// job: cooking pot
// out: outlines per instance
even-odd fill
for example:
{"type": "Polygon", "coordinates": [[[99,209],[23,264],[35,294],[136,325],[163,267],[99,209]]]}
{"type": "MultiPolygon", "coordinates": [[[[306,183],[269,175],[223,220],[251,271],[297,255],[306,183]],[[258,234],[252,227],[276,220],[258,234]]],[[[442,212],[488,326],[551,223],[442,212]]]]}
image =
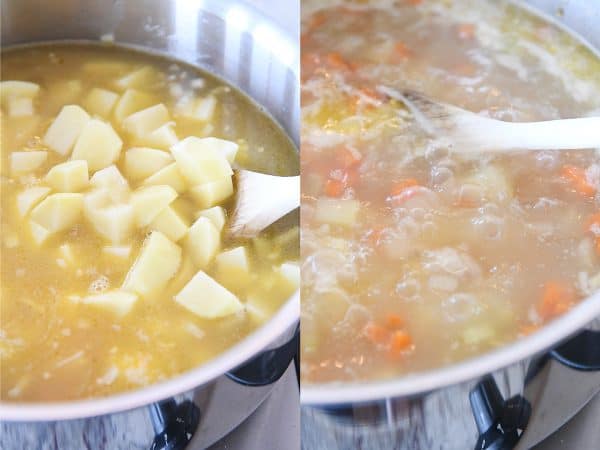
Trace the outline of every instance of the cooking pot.
{"type": "MultiPolygon", "coordinates": [[[[1,0],[2,47],[59,40],[112,40],[116,43],[157,53],[200,67],[222,78],[248,95],[276,120],[297,145],[299,136],[298,44],[296,35],[280,28],[251,5],[238,1],[216,0],[115,0],[110,2],[93,0],[1,0]]],[[[271,385],[288,367],[296,353],[299,313],[299,294],[295,293],[266,324],[218,357],[199,367],[169,380],[138,390],[102,398],[65,402],[39,403],[20,403],[0,402],[0,417],[4,422],[3,427],[10,426],[7,422],[53,421],[106,415],[153,404],[150,415],[158,432],[164,431],[173,420],[183,416],[188,423],[187,428],[181,430],[184,437],[197,427],[204,447],[215,441],[250,414],[268,394],[271,385]],[[230,414],[211,417],[206,408],[222,415],[221,403],[227,404],[230,414]],[[171,397],[181,394],[176,400],[171,397]]]]}
{"type": "MultiPolygon", "coordinates": [[[[600,315],[600,293],[597,293],[535,334],[483,355],[451,366],[383,381],[346,383],[303,384],[301,392],[303,446],[307,449],[363,448],[426,449],[464,450],[470,448],[529,448],[540,441],[570,418],[595,394],[600,391],[600,327],[590,327],[590,322],[600,315]]],[[[581,0],[526,0],[513,3],[562,27],[600,55],[600,3],[581,0]]]]}

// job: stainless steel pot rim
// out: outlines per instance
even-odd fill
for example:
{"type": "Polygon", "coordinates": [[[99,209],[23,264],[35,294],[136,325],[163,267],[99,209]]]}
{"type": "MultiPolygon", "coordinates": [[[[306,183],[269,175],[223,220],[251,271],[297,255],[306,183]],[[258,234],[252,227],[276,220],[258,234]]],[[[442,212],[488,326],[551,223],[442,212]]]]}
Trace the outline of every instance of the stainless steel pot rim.
{"type": "Polygon", "coordinates": [[[137,390],[102,398],[93,398],[68,402],[20,403],[0,402],[0,420],[13,421],[39,421],[77,419],[124,411],[147,405],[193,389],[228,372],[265,348],[265,344],[274,341],[298,322],[299,312],[299,292],[296,292],[271,319],[267,324],[214,359],[199,367],[165,381],[137,390]]]}
{"type": "Polygon", "coordinates": [[[302,384],[301,393],[301,403],[307,405],[337,405],[365,403],[395,397],[413,396],[470,380],[503,368],[548,350],[561,341],[579,331],[600,315],[600,293],[599,291],[575,307],[568,313],[547,325],[537,332],[498,349],[468,360],[439,369],[415,373],[387,381],[379,381],[342,383],[302,384]]]}

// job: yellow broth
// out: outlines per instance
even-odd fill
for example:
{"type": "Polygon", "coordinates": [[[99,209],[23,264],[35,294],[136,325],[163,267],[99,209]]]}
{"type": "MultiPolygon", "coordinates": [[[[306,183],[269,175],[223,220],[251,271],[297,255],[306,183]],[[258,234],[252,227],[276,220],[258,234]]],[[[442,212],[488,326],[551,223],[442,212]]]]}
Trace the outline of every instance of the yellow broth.
{"type": "MultiPolygon", "coordinates": [[[[130,177],[140,160],[136,159],[130,169],[125,160],[128,149],[139,146],[139,136],[124,127],[126,118],[117,117],[116,108],[127,89],[134,89],[146,99],[126,115],[159,103],[166,107],[177,139],[216,137],[237,143],[238,151],[231,165],[278,175],[290,175],[298,173],[298,156],[287,136],[257,105],[220,80],[193,67],[160,57],[112,46],[76,45],[65,44],[11,49],[2,53],[2,81],[17,80],[35,83],[40,87],[31,104],[33,111],[21,108],[21,99],[11,103],[8,85],[3,84],[1,209],[2,217],[0,332],[0,399],[8,401],[50,401],[102,396],[162,381],[209,361],[266,322],[295,290],[294,280],[282,273],[281,266],[293,271],[298,252],[297,216],[288,218],[251,240],[231,240],[224,227],[202,223],[217,233],[217,247],[205,264],[198,264],[188,241],[191,228],[201,210],[187,184],[170,204],[188,228],[185,235],[167,244],[181,249],[180,258],[173,263],[176,270],[164,286],[145,295],[127,292],[124,298],[136,298],[132,307],[124,314],[115,313],[114,307],[87,302],[97,294],[126,291],[125,276],[140,255],[140,250],[157,232],[153,225],[137,226],[125,242],[113,243],[101,236],[83,213],[66,229],[53,233],[37,244],[30,223],[36,207],[22,217],[17,208],[17,196],[28,188],[48,186],[47,173],[54,166],[70,158],[50,149],[43,138],[64,105],[78,105],[88,110],[92,118],[110,126],[122,140],[122,148],[115,164],[129,183],[128,202],[144,185],[146,178],[130,177]],[[212,318],[198,315],[173,299],[200,269],[219,281],[242,305],[235,312],[212,318]],[[218,253],[243,246],[248,265],[245,284],[225,275],[217,265],[218,253]],[[34,169],[15,173],[12,158],[15,152],[47,151],[47,158],[34,169]],[[110,90],[106,103],[95,103],[89,96],[92,89],[110,90]],[[202,111],[198,103],[209,97],[215,108],[202,111]]],[[[87,183],[74,197],[84,198],[97,188],[87,183]]],[[[172,158],[168,145],[161,146],[159,159],[172,158]]],[[[229,214],[232,195],[218,202],[229,214]]],[[[99,171],[89,169],[90,178],[99,171]]]]}
{"type": "Polygon", "coordinates": [[[302,375],[304,383],[383,379],[435,368],[473,357],[532,333],[600,287],[599,207],[600,169],[597,150],[524,152],[467,156],[451,152],[443,142],[426,136],[402,104],[378,93],[375,87],[411,88],[432,97],[493,118],[509,121],[529,121],[599,114],[600,60],[565,32],[504,2],[458,0],[452,1],[375,1],[303,2],[302,91],[302,375]]]}

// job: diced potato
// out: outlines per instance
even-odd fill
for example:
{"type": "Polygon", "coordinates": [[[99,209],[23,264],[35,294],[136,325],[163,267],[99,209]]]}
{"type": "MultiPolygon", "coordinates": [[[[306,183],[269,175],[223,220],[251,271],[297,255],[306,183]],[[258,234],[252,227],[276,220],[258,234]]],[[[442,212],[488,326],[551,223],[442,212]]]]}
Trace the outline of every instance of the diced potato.
{"type": "Polygon", "coordinates": [[[8,99],[7,104],[7,111],[9,116],[13,117],[32,116],[34,112],[33,100],[31,98],[23,97],[17,97],[8,99]]]}
{"type": "Polygon", "coordinates": [[[209,96],[207,97],[198,99],[184,105],[178,112],[184,117],[204,122],[207,122],[211,120],[214,114],[218,102],[214,96],[209,96]]]}
{"type": "Polygon", "coordinates": [[[10,161],[11,173],[14,174],[30,172],[35,170],[44,164],[48,156],[46,151],[15,151],[10,154],[10,161]]]}
{"type": "Polygon", "coordinates": [[[129,313],[138,299],[138,295],[134,293],[121,291],[122,290],[116,290],[112,291],[106,292],[100,294],[87,296],[80,301],[84,304],[91,305],[113,312],[117,317],[123,317],[129,313]]]}
{"type": "Polygon", "coordinates": [[[289,291],[290,295],[298,289],[300,285],[300,277],[301,277],[299,265],[296,263],[287,262],[282,264],[277,271],[282,278],[289,287],[289,291]]]}
{"type": "Polygon", "coordinates": [[[164,151],[145,147],[137,147],[126,150],[124,161],[125,172],[130,180],[138,180],[149,177],[174,161],[170,154],[164,151]]]}
{"type": "Polygon", "coordinates": [[[127,275],[123,287],[125,290],[135,292],[143,297],[147,297],[159,294],[179,269],[181,261],[181,250],[179,246],[171,241],[161,233],[157,231],[153,231],[145,241],[139,255],[127,275]]]}
{"type": "Polygon", "coordinates": [[[116,86],[121,89],[138,88],[146,88],[151,87],[160,79],[159,74],[152,66],[144,66],[128,74],[116,81],[116,86]]]}
{"type": "Polygon", "coordinates": [[[24,81],[8,80],[0,82],[0,97],[2,105],[4,106],[6,101],[11,98],[34,98],[39,93],[40,87],[38,84],[24,81]]]}
{"type": "Polygon", "coordinates": [[[89,182],[93,187],[110,189],[116,186],[120,189],[129,189],[129,185],[127,180],[123,176],[119,170],[115,165],[111,165],[107,167],[96,172],[91,178],[89,182]]]}
{"type": "Polygon", "coordinates": [[[114,118],[120,123],[127,117],[134,113],[150,106],[156,103],[156,98],[150,94],[132,89],[128,89],[123,94],[118,101],[114,109],[114,118]]]}
{"type": "Polygon", "coordinates": [[[145,136],[139,137],[136,141],[143,145],[145,145],[156,148],[167,150],[172,146],[176,144],[179,140],[173,128],[175,126],[175,122],[168,122],[154,130],[145,136]]]}
{"type": "Polygon", "coordinates": [[[472,183],[481,186],[483,189],[486,197],[489,201],[504,203],[508,202],[514,197],[513,187],[506,174],[501,168],[493,165],[488,165],[481,168],[465,180],[466,183],[472,183]]]}
{"type": "Polygon", "coordinates": [[[173,241],[176,242],[183,238],[187,233],[190,224],[171,206],[168,206],[160,212],[149,224],[149,228],[153,230],[160,231],[173,241]]]}
{"type": "Polygon", "coordinates": [[[196,273],[197,269],[194,264],[192,260],[189,256],[184,253],[182,259],[180,267],[177,273],[173,279],[169,283],[169,292],[177,292],[181,290],[191,279],[196,273]]]}
{"type": "Polygon", "coordinates": [[[135,223],[134,209],[132,205],[123,203],[117,204],[110,204],[108,191],[98,191],[86,195],[84,201],[84,214],[86,218],[92,225],[95,230],[103,237],[114,243],[122,243],[127,241],[134,231],[135,223]]]}
{"type": "Polygon", "coordinates": [[[176,192],[181,193],[186,191],[187,187],[185,181],[178,168],[176,163],[173,163],[161,169],[153,175],[144,180],[143,185],[151,186],[156,185],[167,185],[172,187],[176,192]]]}
{"type": "Polygon", "coordinates": [[[328,224],[346,226],[350,227],[356,222],[358,213],[360,208],[360,203],[358,200],[350,199],[343,200],[339,199],[319,198],[316,203],[315,220],[319,222],[328,224]]]}
{"type": "Polygon", "coordinates": [[[205,209],[198,211],[196,217],[206,217],[210,219],[218,230],[222,231],[223,228],[226,221],[225,209],[219,206],[216,206],[211,208],[205,209]]]}
{"type": "Polygon", "coordinates": [[[21,217],[25,217],[33,207],[47,197],[51,190],[50,188],[41,186],[35,186],[26,189],[21,192],[17,195],[17,209],[21,217]]]}
{"type": "Polygon", "coordinates": [[[220,246],[220,232],[208,218],[204,217],[199,217],[189,229],[187,236],[184,241],[185,248],[192,258],[197,267],[201,268],[205,268],[215,256],[220,246]]]}
{"type": "Polygon", "coordinates": [[[238,298],[204,272],[200,270],[174,298],[175,301],[190,311],[202,318],[211,319],[227,316],[241,311],[243,307],[238,298]]]}
{"type": "Polygon", "coordinates": [[[131,252],[131,245],[110,245],[102,247],[102,252],[106,255],[110,256],[111,258],[115,258],[125,260],[129,259],[131,252]]]}
{"type": "Polygon", "coordinates": [[[74,160],[87,160],[89,171],[94,172],[111,165],[119,158],[123,142],[109,123],[103,122],[97,119],[92,119],[87,122],[75,144],[71,157],[74,160]]]}
{"type": "Polygon", "coordinates": [[[84,99],[82,103],[86,110],[93,114],[95,114],[105,118],[109,117],[111,112],[120,97],[117,93],[101,88],[93,88],[84,99]]]}
{"type": "Polygon", "coordinates": [[[134,113],[124,119],[122,123],[124,129],[134,136],[139,138],[147,136],[155,130],[164,125],[170,121],[170,117],[168,109],[161,103],[134,113]]]}
{"type": "Polygon", "coordinates": [[[272,308],[267,307],[269,303],[259,297],[253,295],[249,296],[244,305],[246,312],[253,323],[257,324],[261,324],[266,322],[272,315],[272,308]]]}
{"type": "Polygon", "coordinates": [[[46,182],[56,191],[61,192],[80,192],[88,186],[88,166],[86,161],[82,160],[72,160],[56,165],[50,169],[45,178],[46,182]]]}
{"type": "Polygon", "coordinates": [[[91,118],[87,112],[77,105],[68,105],[63,107],[46,132],[43,141],[49,148],[64,156],[68,155],[71,151],[82,131],[91,118]]]}
{"type": "Polygon", "coordinates": [[[234,161],[239,148],[239,145],[235,142],[227,140],[217,138],[213,137],[208,137],[201,139],[206,143],[204,144],[210,146],[218,152],[224,155],[228,162],[232,165],[234,161]]]}
{"type": "Polygon", "coordinates": [[[138,226],[142,227],[147,226],[176,198],[178,194],[174,189],[167,185],[160,185],[158,186],[151,186],[143,187],[133,192],[131,198],[131,203],[133,207],[135,219],[138,226]]]}
{"type": "Polygon", "coordinates": [[[47,197],[36,206],[31,212],[31,219],[36,223],[52,233],[64,230],[76,224],[81,218],[83,206],[83,195],[79,193],[57,193],[47,197]]]}
{"type": "Polygon", "coordinates": [[[45,242],[53,233],[48,230],[42,226],[31,220],[29,222],[29,229],[33,240],[35,244],[39,246],[45,242]]]}
{"type": "Polygon", "coordinates": [[[232,178],[230,177],[226,177],[219,180],[205,183],[191,188],[190,193],[192,197],[200,208],[209,208],[221,203],[231,196],[234,192],[232,178]]]}
{"type": "Polygon", "coordinates": [[[216,278],[221,283],[230,289],[235,290],[242,289],[247,286],[251,279],[249,268],[248,259],[246,254],[246,250],[243,246],[239,246],[230,250],[222,252],[216,256],[215,260],[216,264],[216,278]]]}
{"type": "Polygon", "coordinates": [[[193,186],[213,181],[220,180],[233,174],[231,167],[225,156],[219,148],[215,148],[214,142],[210,139],[205,139],[194,137],[188,137],[170,148],[180,171],[190,186],[193,186]]]}

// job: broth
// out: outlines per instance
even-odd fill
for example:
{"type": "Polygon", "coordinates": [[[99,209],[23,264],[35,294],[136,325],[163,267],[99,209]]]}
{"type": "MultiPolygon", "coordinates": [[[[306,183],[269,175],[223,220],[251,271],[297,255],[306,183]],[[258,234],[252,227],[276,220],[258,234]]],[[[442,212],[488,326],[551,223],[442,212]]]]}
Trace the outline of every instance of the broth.
{"type": "Polygon", "coordinates": [[[0,358],[0,399],[10,401],[48,401],[103,396],[164,380],[211,360],[267,321],[298,287],[298,217],[288,217],[252,240],[227,238],[225,222],[233,193],[230,165],[284,176],[298,173],[298,155],[284,132],[260,108],[234,89],[201,70],[170,60],[113,46],[63,44],[12,49],[2,53],[2,220],[0,358]],[[12,79],[36,84],[12,83],[12,79]]]}
{"type": "Polygon", "coordinates": [[[600,287],[599,207],[600,168],[597,150],[521,152],[481,156],[454,154],[440,141],[426,136],[402,104],[379,94],[375,87],[411,88],[432,97],[493,118],[509,121],[532,121],[598,114],[600,106],[600,59],[558,27],[531,16],[505,2],[457,0],[422,1],[303,2],[302,49],[302,313],[302,376],[305,383],[384,379],[448,365],[507,344],[538,329],[600,287]]]}

